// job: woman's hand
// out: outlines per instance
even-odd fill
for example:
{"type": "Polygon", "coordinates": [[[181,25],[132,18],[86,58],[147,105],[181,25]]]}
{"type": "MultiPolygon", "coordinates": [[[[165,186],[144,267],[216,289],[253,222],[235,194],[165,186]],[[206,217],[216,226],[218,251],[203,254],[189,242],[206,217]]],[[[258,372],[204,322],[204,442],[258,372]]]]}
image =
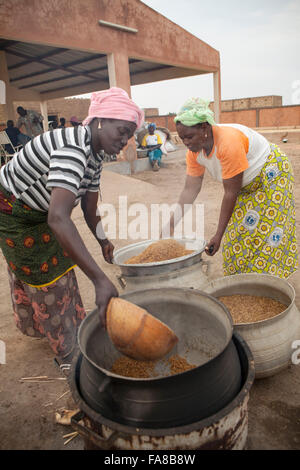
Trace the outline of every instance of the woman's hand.
{"type": "Polygon", "coordinates": [[[100,322],[102,327],[106,329],[106,313],[107,307],[109,302],[112,297],[118,297],[119,295],[117,290],[113,283],[105,276],[101,278],[101,279],[94,283],[96,296],[95,301],[98,310],[100,322]]]}
{"type": "Polygon", "coordinates": [[[101,247],[103,256],[106,261],[107,262],[111,264],[112,264],[113,258],[114,245],[107,239],[100,241],[100,243],[101,247]]]}
{"type": "Polygon", "coordinates": [[[217,252],[219,249],[221,242],[221,237],[220,237],[217,235],[215,235],[209,242],[205,248],[205,250],[206,254],[210,256],[214,256],[217,252]]]}

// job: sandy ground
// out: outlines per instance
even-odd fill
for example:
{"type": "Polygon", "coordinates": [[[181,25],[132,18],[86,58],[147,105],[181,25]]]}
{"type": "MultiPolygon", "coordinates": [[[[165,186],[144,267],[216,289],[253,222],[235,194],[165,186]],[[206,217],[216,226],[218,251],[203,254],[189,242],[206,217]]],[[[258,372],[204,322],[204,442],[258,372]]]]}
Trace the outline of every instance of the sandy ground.
{"type": "MultiPolygon", "coordinates": [[[[6,344],[6,364],[0,366],[0,449],[39,449],[60,450],[83,449],[83,442],[79,436],[66,445],[63,436],[73,431],[71,427],[55,423],[55,413],[65,409],[76,409],[67,384],[53,364],[53,355],[46,340],[26,337],[19,332],[14,324],[5,261],[0,253],[0,338],[6,344]],[[32,383],[21,381],[23,377],[44,376],[56,378],[52,382],[32,383]]],[[[294,365],[273,377],[255,381],[250,393],[249,410],[249,427],[247,448],[251,450],[300,449],[300,365],[294,365]]],[[[183,147],[176,152],[170,153],[165,159],[166,166],[157,173],[146,171],[130,177],[116,174],[107,171],[103,172],[102,189],[103,203],[113,203],[117,209],[120,195],[128,195],[128,205],[138,201],[148,204],[152,202],[176,202],[184,181],[185,165],[183,147]]],[[[213,181],[206,175],[202,191],[196,202],[205,203],[205,238],[209,239],[216,228],[222,194],[222,186],[213,181]]],[[[80,209],[76,208],[73,213],[73,218],[88,248],[103,270],[121,291],[116,280],[119,269],[104,262],[97,243],[85,225],[80,209]]],[[[285,144],[284,149],[291,159],[294,169],[296,181],[295,189],[298,235],[300,231],[300,144],[285,144]]],[[[94,297],[92,284],[78,268],[77,275],[85,308],[90,312],[94,307],[94,297]]],[[[222,258],[220,252],[212,260],[211,279],[222,276],[222,258]]],[[[289,280],[296,290],[297,305],[300,310],[300,275],[298,271],[289,280]]],[[[129,243],[125,240],[114,240],[115,247],[119,248],[129,243]]]]}

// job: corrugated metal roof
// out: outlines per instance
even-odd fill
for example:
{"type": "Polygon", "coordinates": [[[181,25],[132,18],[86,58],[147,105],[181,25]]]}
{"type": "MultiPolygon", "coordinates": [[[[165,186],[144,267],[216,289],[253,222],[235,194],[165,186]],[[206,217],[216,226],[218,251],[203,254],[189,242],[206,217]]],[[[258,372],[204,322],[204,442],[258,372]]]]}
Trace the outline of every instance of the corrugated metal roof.
{"type": "Polygon", "coordinates": [[[9,74],[11,83],[18,88],[19,84],[20,83],[12,83],[19,80],[23,78],[21,77],[31,76],[34,74],[38,75],[37,76],[41,74],[45,74],[49,72],[49,67],[45,65],[34,62],[29,63],[31,64],[23,65],[21,68],[9,69],[9,74]]]}
{"type": "MultiPolygon", "coordinates": [[[[83,86],[99,81],[106,81],[109,87],[109,80],[107,62],[107,56],[104,54],[99,54],[77,50],[52,47],[44,45],[32,44],[0,38],[0,50],[4,50],[6,53],[9,77],[12,85],[20,89],[30,89],[41,93],[50,91],[53,92],[74,86],[83,86]]],[[[169,67],[168,65],[146,62],[136,59],[129,59],[130,74],[132,75],[149,72],[169,67]]]]}

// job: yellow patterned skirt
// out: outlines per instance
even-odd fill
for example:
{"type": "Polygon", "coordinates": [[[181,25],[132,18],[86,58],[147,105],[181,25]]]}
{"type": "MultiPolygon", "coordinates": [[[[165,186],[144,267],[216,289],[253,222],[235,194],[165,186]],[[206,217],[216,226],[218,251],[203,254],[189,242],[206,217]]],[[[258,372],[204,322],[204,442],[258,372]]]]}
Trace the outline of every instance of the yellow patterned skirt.
{"type": "Polygon", "coordinates": [[[247,273],[253,272],[273,275],[282,278],[288,278],[298,268],[298,252],[296,235],[295,210],[293,191],[294,179],[292,167],[286,155],[282,153],[276,145],[271,144],[271,152],[259,175],[250,183],[242,189],[237,199],[234,210],[224,235],[223,250],[223,260],[224,275],[247,273]]]}

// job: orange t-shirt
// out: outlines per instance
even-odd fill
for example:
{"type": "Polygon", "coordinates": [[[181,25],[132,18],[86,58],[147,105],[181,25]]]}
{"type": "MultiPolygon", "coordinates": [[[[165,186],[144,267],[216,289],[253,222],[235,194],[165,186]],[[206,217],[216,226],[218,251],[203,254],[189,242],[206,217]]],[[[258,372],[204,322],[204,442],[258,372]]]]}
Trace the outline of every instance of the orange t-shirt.
{"type": "Polygon", "coordinates": [[[186,154],[187,175],[194,176],[202,176],[206,168],[215,179],[219,181],[231,178],[244,171],[243,186],[247,184],[259,173],[267,158],[270,152],[270,146],[268,141],[261,135],[251,129],[241,125],[232,124],[226,125],[216,125],[212,126],[214,141],[214,145],[212,150],[208,156],[200,152],[196,153],[188,150],[186,154]]]}

